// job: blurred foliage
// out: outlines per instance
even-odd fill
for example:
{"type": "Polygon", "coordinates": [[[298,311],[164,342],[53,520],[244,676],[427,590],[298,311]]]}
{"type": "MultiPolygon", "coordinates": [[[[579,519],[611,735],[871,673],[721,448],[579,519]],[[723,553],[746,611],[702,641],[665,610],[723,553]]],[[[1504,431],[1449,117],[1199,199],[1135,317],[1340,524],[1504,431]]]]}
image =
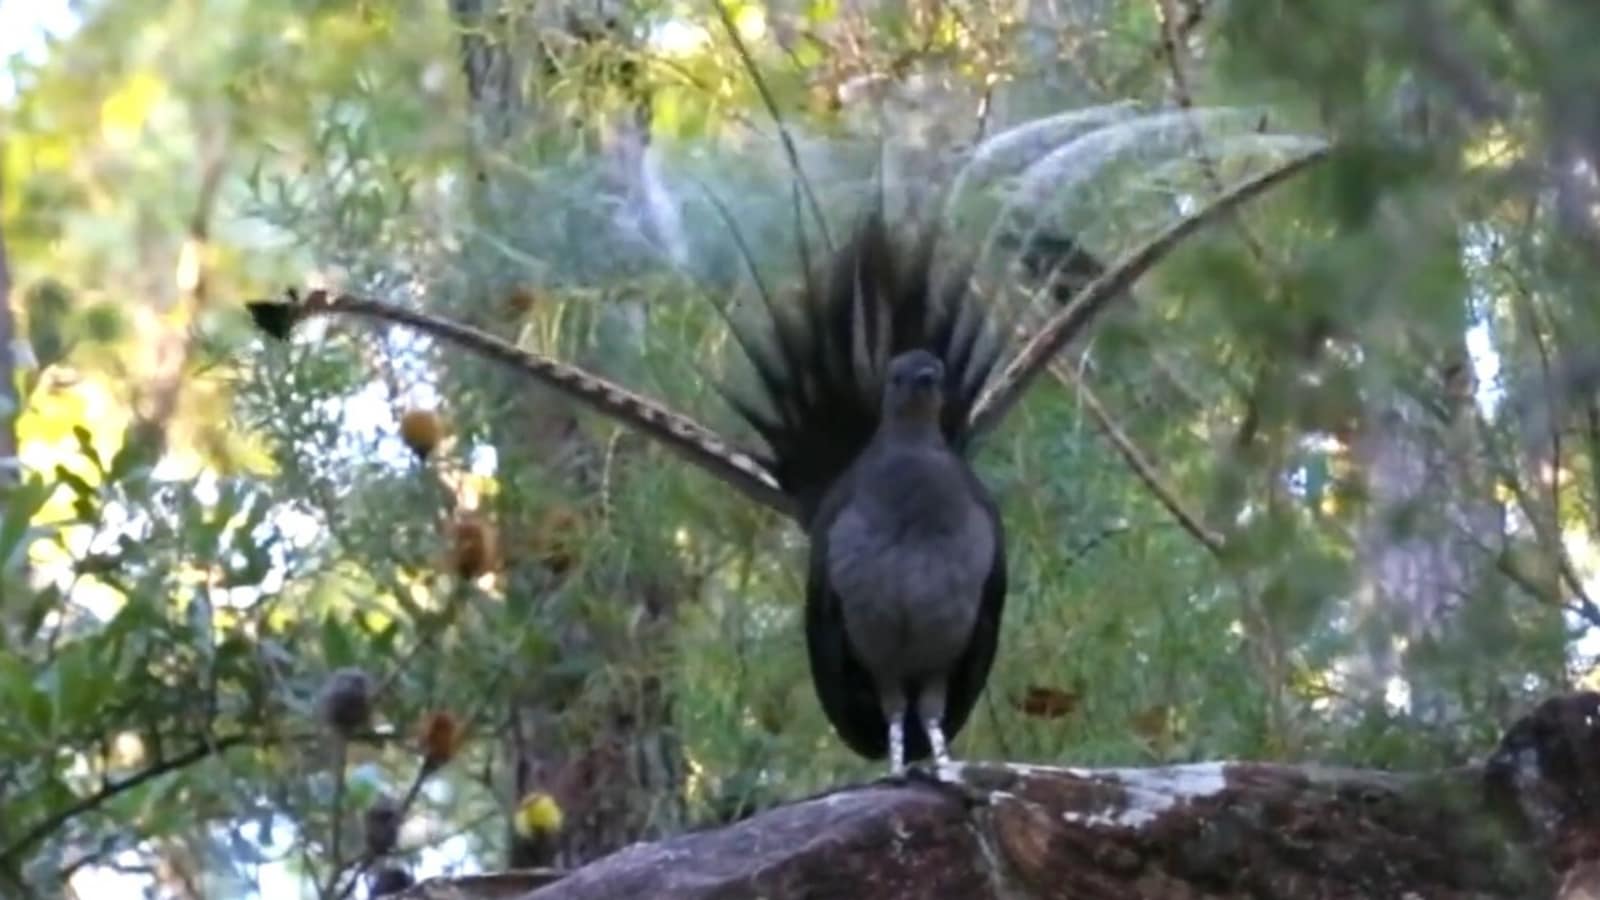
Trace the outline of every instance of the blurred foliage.
{"type": "MultiPolygon", "coordinates": [[[[572,863],[618,842],[724,818],[878,772],[837,745],[811,695],[799,633],[802,552],[796,531],[663,452],[490,366],[401,332],[317,322],[283,345],[258,338],[240,304],[288,285],[331,284],[432,310],[596,369],[724,428],[731,421],[710,380],[738,373],[718,307],[741,314],[753,293],[736,232],[770,284],[793,284],[800,202],[768,111],[712,7],[655,0],[525,4],[126,0],[75,4],[74,28],[9,63],[0,108],[0,229],[10,261],[18,414],[0,404],[22,465],[0,513],[1,895],[141,884],[154,896],[334,895],[366,870],[364,810],[412,792],[394,858],[418,874],[500,867],[519,839],[572,863]],[[351,667],[370,676],[372,717],[344,741],[317,718],[329,675],[351,667]],[[442,430],[424,454],[398,432],[402,415],[435,410],[442,430]],[[598,767],[621,745],[628,778],[598,767]]],[[[1340,147],[1334,159],[1185,244],[1029,394],[979,456],[1009,523],[1012,590],[998,665],[959,754],[1092,765],[1235,757],[1426,767],[1471,760],[1530,702],[1592,678],[1600,491],[1600,319],[1585,293],[1599,252],[1600,103],[1584,46],[1600,15],[1584,4],[1422,0],[1312,4],[1276,0],[1026,3],[958,2],[730,4],[836,232],[874,184],[951,171],[977,135],[1104,103],[1202,110],[1197,119],[1113,123],[1052,167],[1004,177],[957,212],[994,257],[1005,321],[1030,327],[1014,253],[989,233],[1007,203],[1111,259],[1245,173],[1280,134],[1324,134],[1340,147]],[[1173,517],[1175,502],[1219,537],[1210,547],[1173,517]],[[1152,465],[1156,486],[1129,465],[1129,446],[1152,465]]]]}

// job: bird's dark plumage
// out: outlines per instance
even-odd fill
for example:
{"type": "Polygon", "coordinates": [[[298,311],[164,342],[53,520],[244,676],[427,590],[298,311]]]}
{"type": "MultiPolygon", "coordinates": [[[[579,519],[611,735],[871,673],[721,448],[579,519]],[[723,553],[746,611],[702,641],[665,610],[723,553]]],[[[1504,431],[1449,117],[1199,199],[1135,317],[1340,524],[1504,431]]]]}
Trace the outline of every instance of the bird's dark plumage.
{"type": "Polygon", "coordinates": [[[969,287],[969,271],[956,265],[938,272],[938,233],[929,229],[910,243],[894,236],[876,213],[859,225],[848,244],[808,278],[796,308],[774,306],[766,333],[735,323],[740,342],[756,371],[757,397],[734,398],[737,409],[765,441],[771,456],[763,461],[795,504],[811,542],[804,624],[812,678],[824,712],[844,742],[856,753],[878,760],[891,752],[885,698],[903,689],[905,757],[915,761],[937,750],[917,715],[917,697],[943,688],[942,731],[947,740],[960,732],[981,692],[994,659],[1006,589],[1004,536],[996,506],[964,457],[969,413],[997,359],[999,348],[969,287]],[[873,677],[893,670],[905,677],[888,693],[873,677]]]}

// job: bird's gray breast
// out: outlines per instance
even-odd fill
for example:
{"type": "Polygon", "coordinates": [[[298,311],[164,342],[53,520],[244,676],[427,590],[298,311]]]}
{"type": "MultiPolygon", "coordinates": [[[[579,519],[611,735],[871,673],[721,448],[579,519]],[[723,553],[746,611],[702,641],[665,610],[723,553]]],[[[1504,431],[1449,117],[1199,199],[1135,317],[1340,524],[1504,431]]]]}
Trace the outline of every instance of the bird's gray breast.
{"type": "Polygon", "coordinates": [[[904,460],[890,472],[866,473],[856,497],[843,507],[828,530],[827,571],[831,588],[841,600],[845,628],[853,649],[876,678],[915,679],[944,673],[966,648],[980,606],[983,587],[993,562],[995,536],[987,514],[967,487],[954,462],[904,460]]]}

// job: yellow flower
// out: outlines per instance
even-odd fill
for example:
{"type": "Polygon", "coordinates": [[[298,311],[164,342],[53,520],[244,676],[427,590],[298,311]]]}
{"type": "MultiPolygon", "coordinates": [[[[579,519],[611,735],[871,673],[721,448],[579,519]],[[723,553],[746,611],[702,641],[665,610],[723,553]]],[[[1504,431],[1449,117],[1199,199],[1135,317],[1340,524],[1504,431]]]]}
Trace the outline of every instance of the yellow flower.
{"type": "Polygon", "coordinates": [[[562,828],[563,814],[558,802],[549,794],[541,791],[533,791],[524,796],[519,804],[514,820],[514,827],[518,835],[525,838],[554,834],[562,828]]]}

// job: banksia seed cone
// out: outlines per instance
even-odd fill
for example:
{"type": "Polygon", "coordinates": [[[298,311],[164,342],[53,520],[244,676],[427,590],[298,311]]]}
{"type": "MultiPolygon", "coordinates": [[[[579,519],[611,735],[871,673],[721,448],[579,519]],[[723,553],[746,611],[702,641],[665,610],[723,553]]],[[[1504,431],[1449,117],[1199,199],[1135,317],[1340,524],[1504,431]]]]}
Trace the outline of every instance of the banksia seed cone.
{"type": "Polygon", "coordinates": [[[1172,707],[1159,704],[1134,714],[1130,723],[1133,731],[1141,737],[1154,744],[1163,744],[1171,738],[1173,722],[1172,707]]]}
{"type": "Polygon", "coordinates": [[[444,437],[444,428],[442,420],[435,411],[423,409],[412,409],[403,414],[400,420],[399,429],[403,442],[420,458],[426,459],[437,447],[444,437]]]}
{"type": "Polygon", "coordinates": [[[330,675],[317,698],[318,716],[325,724],[341,736],[349,737],[366,725],[371,716],[372,684],[370,677],[359,668],[348,667],[337,670],[330,675]]]}
{"type": "Polygon", "coordinates": [[[1079,705],[1080,697],[1077,692],[1039,685],[1030,685],[1021,699],[1014,702],[1014,706],[1025,715],[1038,718],[1054,719],[1065,716],[1073,711],[1079,705]]]}
{"type": "Polygon", "coordinates": [[[393,800],[386,796],[379,796],[367,810],[364,816],[364,837],[367,853],[373,857],[379,857],[393,850],[397,844],[401,820],[400,810],[393,800]]]}
{"type": "Polygon", "coordinates": [[[464,579],[474,580],[498,566],[498,536],[493,526],[474,514],[468,513],[457,517],[449,526],[449,550],[448,567],[451,572],[464,579]]]}
{"type": "Polygon", "coordinates": [[[465,730],[461,722],[448,711],[433,711],[424,716],[418,731],[418,742],[424,769],[431,772],[449,763],[456,755],[464,742],[465,730]]]}
{"type": "Polygon", "coordinates": [[[506,304],[509,310],[513,315],[522,316],[530,312],[538,303],[538,292],[530,286],[525,284],[520,284],[511,288],[506,297],[506,304]]]}
{"type": "Polygon", "coordinates": [[[756,702],[756,718],[763,730],[772,735],[779,735],[786,728],[789,711],[786,706],[787,697],[778,691],[771,691],[756,702]]]}
{"type": "Polygon", "coordinates": [[[542,517],[535,535],[535,550],[538,561],[550,572],[559,576],[570,570],[577,560],[582,528],[582,523],[578,515],[566,506],[557,506],[552,508],[542,517]]]}
{"type": "Polygon", "coordinates": [[[396,894],[412,886],[415,882],[414,878],[405,870],[397,867],[389,866],[378,870],[372,874],[369,880],[368,896],[372,898],[396,894]]]}

